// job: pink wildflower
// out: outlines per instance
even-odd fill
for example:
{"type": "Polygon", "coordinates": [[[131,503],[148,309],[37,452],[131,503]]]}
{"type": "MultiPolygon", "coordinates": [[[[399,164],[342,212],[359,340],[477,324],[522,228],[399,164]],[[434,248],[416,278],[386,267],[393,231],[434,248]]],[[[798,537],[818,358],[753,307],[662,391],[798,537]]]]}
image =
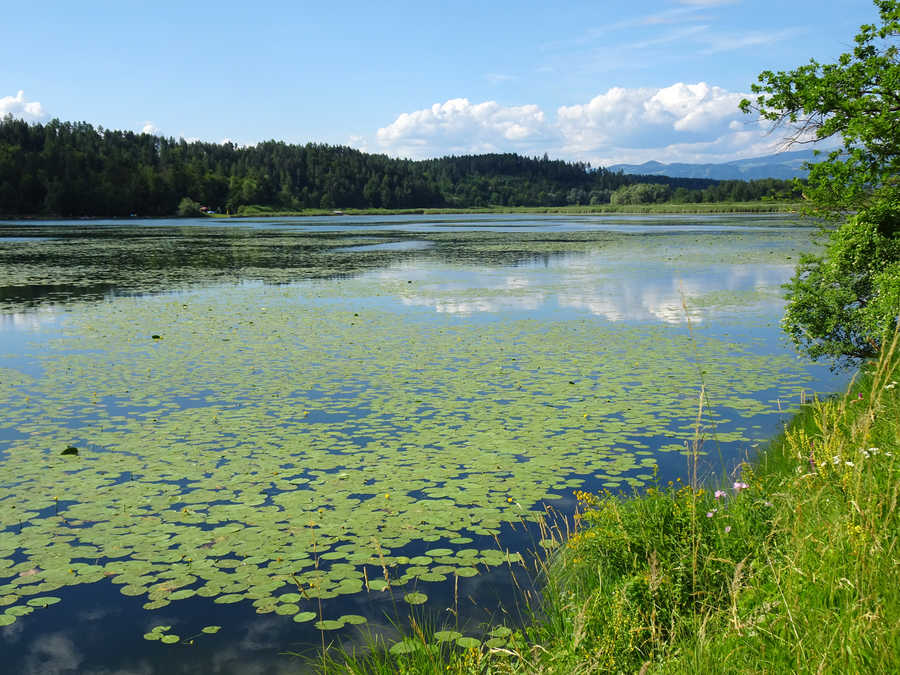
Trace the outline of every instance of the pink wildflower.
{"type": "Polygon", "coordinates": [[[713,512],[710,511],[706,513],[706,517],[708,518],[712,518],[713,516],[713,512]]]}
{"type": "Polygon", "coordinates": [[[715,499],[718,499],[726,496],[726,492],[723,490],[716,490],[714,494],[715,499]]]}
{"type": "Polygon", "coordinates": [[[730,532],[731,530],[731,526],[726,526],[724,529],[724,530],[726,534],[730,532]]]}
{"type": "Polygon", "coordinates": [[[733,483],[733,488],[736,492],[740,492],[740,491],[749,487],[749,485],[743,482],[738,481],[733,483]]]}

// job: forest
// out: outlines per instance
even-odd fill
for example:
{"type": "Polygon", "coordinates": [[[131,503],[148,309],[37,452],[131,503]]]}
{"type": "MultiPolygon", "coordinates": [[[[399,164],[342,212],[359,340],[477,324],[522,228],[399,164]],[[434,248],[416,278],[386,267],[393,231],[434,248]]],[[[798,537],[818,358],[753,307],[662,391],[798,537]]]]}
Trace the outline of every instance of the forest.
{"type": "Polygon", "coordinates": [[[527,157],[511,153],[455,156],[416,161],[363,152],[352,148],[313,143],[299,146],[272,140],[252,146],[194,141],[96,127],[85,122],[30,123],[8,115],[0,121],[0,216],[151,216],[189,215],[201,209],[236,215],[251,204],[290,212],[308,209],[375,208],[387,209],[545,206],[746,201],[800,198],[789,180],[731,181],[628,175],[583,163],[527,157]]]}

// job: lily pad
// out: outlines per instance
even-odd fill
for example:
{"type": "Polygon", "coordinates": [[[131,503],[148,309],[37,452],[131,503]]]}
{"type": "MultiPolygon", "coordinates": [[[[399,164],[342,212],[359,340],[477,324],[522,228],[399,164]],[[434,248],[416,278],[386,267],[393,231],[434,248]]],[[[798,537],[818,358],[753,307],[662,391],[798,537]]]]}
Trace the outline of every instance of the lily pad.
{"type": "Polygon", "coordinates": [[[244,596],[240,594],[226,594],[216,597],[214,600],[215,603],[220,604],[231,604],[239,602],[244,599],[244,596]]]}
{"type": "Polygon", "coordinates": [[[314,623],[314,627],[320,630],[325,631],[335,630],[340,629],[344,627],[344,622],[340,620],[321,620],[314,623]]]}
{"type": "Polygon", "coordinates": [[[418,605],[423,604],[427,601],[428,597],[426,594],[419,592],[412,592],[404,595],[404,601],[411,605],[418,605]]]}
{"type": "Polygon", "coordinates": [[[422,647],[422,643],[411,639],[405,639],[392,645],[389,650],[391,654],[398,655],[402,655],[414,652],[420,650],[422,647]]]}

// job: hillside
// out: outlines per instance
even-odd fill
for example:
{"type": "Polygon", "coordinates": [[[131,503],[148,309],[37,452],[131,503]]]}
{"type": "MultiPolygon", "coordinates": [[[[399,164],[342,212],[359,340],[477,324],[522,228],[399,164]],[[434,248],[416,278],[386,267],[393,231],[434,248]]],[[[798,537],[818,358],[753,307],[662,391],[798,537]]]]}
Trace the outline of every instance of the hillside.
{"type": "Polygon", "coordinates": [[[698,178],[717,180],[754,180],[770,178],[785,180],[796,178],[805,178],[809,172],[804,166],[806,162],[816,162],[816,157],[812,149],[798,151],[786,152],[753,158],[735,160],[723,163],[665,163],[651,161],[640,164],[619,164],[608,167],[609,171],[620,171],[625,174],[651,175],[662,177],[698,178]]]}

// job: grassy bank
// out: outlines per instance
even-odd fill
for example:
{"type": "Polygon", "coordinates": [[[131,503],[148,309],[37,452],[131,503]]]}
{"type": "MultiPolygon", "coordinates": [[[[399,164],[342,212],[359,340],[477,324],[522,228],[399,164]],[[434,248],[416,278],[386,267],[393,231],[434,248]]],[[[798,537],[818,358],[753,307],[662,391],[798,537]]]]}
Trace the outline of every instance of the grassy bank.
{"type": "MultiPolygon", "coordinates": [[[[865,366],[847,395],[810,403],[754,463],[742,466],[716,490],[678,484],[651,489],[635,498],[582,494],[574,531],[555,554],[538,565],[544,585],[543,601],[530,608],[531,621],[524,629],[495,631],[490,642],[454,642],[452,633],[433,633],[414,621],[412,632],[393,653],[374,642],[366,655],[337,654],[320,664],[325,671],[365,673],[533,673],[654,672],[667,673],[730,672],[900,672],[900,464],[900,351],[896,340],[878,362],[865,366]]],[[[693,448],[698,451],[703,439],[696,437],[693,448]]]]}
{"type": "Polygon", "coordinates": [[[217,214],[213,216],[218,218],[241,217],[296,217],[300,216],[315,217],[343,215],[361,216],[370,215],[382,216],[403,215],[502,214],[565,214],[578,215],[601,214],[691,214],[740,213],[774,213],[799,211],[801,205],[797,202],[754,201],[750,202],[725,202],[690,204],[678,204],[672,203],[618,206],[609,204],[585,206],[543,207],[506,207],[498,206],[474,208],[370,209],[344,209],[339,211],[324,209],[308,209],[297,211],[280,211],[268,207],[256,206],[242,207],[239,213],[233,215],[217,214]]]}
{"type": "MultiPolygon", "coordinates": [[[[516,207],[494,206],[472,208],[356,209],[323,209],[279,210],[271,207],[252,205],[243,207],[235,214],[216,213],[207,215],[211,218],[224,219],[239,217],[337,217],[341,215],[356,216],[441,215],[502,214],[560,214],[579,215],[602,214],[634,214],[638,215],[760,213],[795,213],[800,211],[802,204],[798,202],[753,201],[749,202],[722,202],[687,204],[671,203],[621,206],[608,204],[598,205],[547,207],[516,207]]],[[[45,221],[56,220],[80,220],[108,219],[128,221],[132,217],[85,216],[68,218],[52,214],[28,215],[0,215],[0,220],[14,221],[23,220],[45,221]]],[[[166,219],[173,216],[154,216],[146,219],[166,219]]]]}

